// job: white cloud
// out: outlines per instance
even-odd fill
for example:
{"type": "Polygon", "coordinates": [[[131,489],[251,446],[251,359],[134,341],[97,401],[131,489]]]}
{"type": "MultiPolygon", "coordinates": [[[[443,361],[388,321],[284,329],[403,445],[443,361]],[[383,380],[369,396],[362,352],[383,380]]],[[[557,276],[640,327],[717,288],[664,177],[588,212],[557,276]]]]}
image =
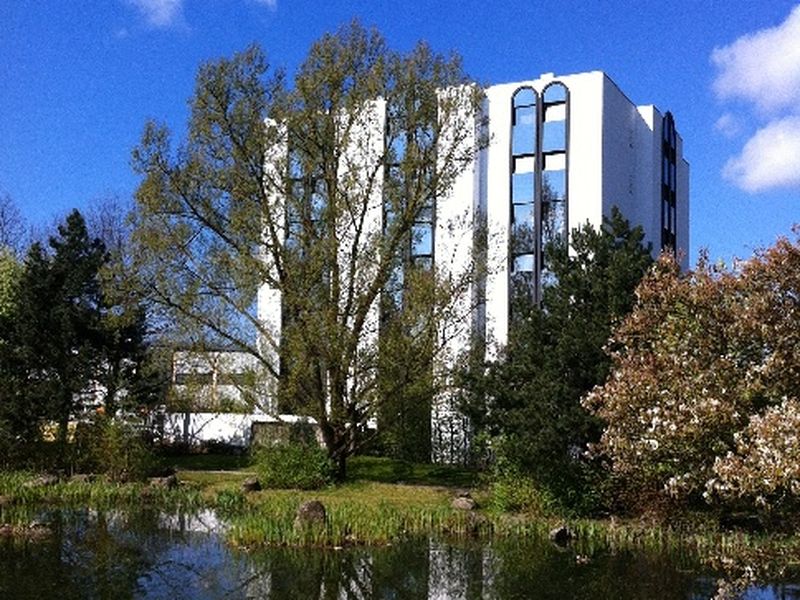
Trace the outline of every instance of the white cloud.
{"type": "Polygon", "coordinates": [[[776,27],[764,29],[742,36],[731,44],[714,50],[711,57],[712,61],[720,70],[712,86],[721,99],[739,98],[752,102],[761,110],[769,113],[788,108],[800,109],[800,4],[791,11],[785,21],[776,27]]]}
{"type": "Polygon", "coordinates": [[[158,28],[167,28],[179,22],[182,16],[183,4],[183,0],[128,0],[128,2],[137,8],[146,19],[151,26],[158,28]]]}
{"type": "Polygon", "coordinates": [[[717,131],[727,138],[732,138],[737,136],[741,131],[741,123],[739,118],[729,112],[726,112],[717,120],[714,126],[715,130],[717,131]]]}
{"type": "Polygon", "coordinates": [[[745,191],[755,193],[778,187],[800,187],[800,116],[790,116],[780,119],[774,120],[756,132],[754,136],[746,143],[739,155],[728,160],[723,170],[724,177],[745,191]]]}
{"type": "MultiPolygon", "coordinates": [[[[751,107],[754,117],[762,123],[736,156],[730,157],[723,169],[723,177],[745,191],[755,193],[774,188],[800,188],[800,4],[790,12],[783,23],[775,27],[759,30],[743,36],[726,46],[714,49],[710,60],[719,69],[712,87],[720,100],[742,100],[751,107]]],[[[715,129],[728,137],[736,136],[743,123],[727,111],[715,122],[715,129]]]]}

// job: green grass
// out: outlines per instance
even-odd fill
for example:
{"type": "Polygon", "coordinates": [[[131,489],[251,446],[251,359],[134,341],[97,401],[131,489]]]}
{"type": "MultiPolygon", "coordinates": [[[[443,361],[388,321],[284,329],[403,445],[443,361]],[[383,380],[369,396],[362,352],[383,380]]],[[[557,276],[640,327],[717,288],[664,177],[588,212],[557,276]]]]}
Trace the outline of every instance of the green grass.
{"type": "Polygon", "coordinates": [[[89,506],[97,508],[147,504],[166,509],[193,508],[202,505],[203,501],[199,490],[186,486],[173,489],[165,489],[138,482],[121,484],[101,479],[92,482],[63,480],[51,485],[27,486],[27,482],[35,477],[29,472],[12,472],[0,474],[0,494],[7,505],[28,506],[46,504],[66,506],[89,506]]]}
{"type": "Polygon", "coordinates": [[[444,534],[454,536],[490,535],[492,526],[486,518],[451,508],[452,494],[447,488],[361,481],[327,488],[313,492],[302,492],[294,490],[265,490],[247,496],[245,509],[232,517],[229,538],[233,544],[246,547],[281,544],[298,545],[340,546],[354,544],[385,544],[405,537],[426,534],[444,534]],[[301,502],[312,499],[321,501],[327,510],[327,522],[326,526],[296,529],[294,525],[295,513],[301,502]]]}
{"type": "MultiPolygon", "coordinates": [[[[35,474],[21,471],[0,474],[0,522],[18,513],[21,520],[29,509],[45,503],[57,506],[132,507],[145,503],[163,510],[193,509],[204,505],[217,509],[230,523],[229,542],[247,548],[268,545],[302,545],[339,546],[355,544],[385,544],[411,536],[426,535],[512,539],[516,536],[543,536],[562,519],[544,514],[517,514],[492,510],[486,489],[473,491],[480,505],[488,508],[472,512],[453,509],[450,504],[458,488],[473,488],[477,478],[476,472],[455,467],[408,463],[384,458],[354,457],[348,461],[348,481],[315,491],[267,490],[246,494],[241,491],[241,483],[256,471],[243,456],[193,455],[161,458],[178,468],[179,489],[166,490],[139,483],[116,484],[102,479],[90,482],[64,480],[53,485],[31,487],[26,484],[35,474]],[[295,512],[302,501],[319,499],[327,509],[326,526],[294,529],[295,512]]],[[[637,520],[567,520],[576,535],[581,552],[591,554],[593,546],[616,549],[647,548],[680,548],[705,555],[763,546],[772,538],[725,532],[706,520],[660,525],[637,520]]],[[[791,551],[800,551],[800,538],[789,537],[791,551]]]]}

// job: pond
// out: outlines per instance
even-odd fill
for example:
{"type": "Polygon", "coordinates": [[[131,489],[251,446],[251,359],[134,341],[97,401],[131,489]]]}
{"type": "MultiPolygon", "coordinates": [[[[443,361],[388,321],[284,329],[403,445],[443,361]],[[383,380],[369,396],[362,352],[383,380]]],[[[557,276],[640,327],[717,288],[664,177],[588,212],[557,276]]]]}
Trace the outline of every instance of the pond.
{"type": "MultiPolygon", "coordinates": [[[[671,599],[712,598],[716,592],[718,576],[691,554],[678,551],[618,551],[600,547],[558,548],[545,539],[506,539],[483,544],[417,539],[378,548],[312,549],[272,548],[250,552],[234,550],[224,543],[224,523],[210,510],[188,515],[167,515],[153,511],[130,512],[85,510],[61,511],[40,511],[38,518],[48,523],[52,533],[40,541],[0,538],[0,599],[48,598],[114,598],[215,599],[219,598],[322,599],[487,599],[558,598],[671,599]]],[[[800,598],[800,586],[783,583],[746,590],[745,599],[800,598]]]]}

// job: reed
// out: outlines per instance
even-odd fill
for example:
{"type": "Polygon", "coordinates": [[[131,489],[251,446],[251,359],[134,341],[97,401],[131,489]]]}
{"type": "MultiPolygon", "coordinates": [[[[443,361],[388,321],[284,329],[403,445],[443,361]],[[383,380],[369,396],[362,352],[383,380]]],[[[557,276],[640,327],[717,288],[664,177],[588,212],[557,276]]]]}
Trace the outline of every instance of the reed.
{"type": "Polygon", "coordinates": [[[36,479],[34,474],[23,472],[0,473],[0,495],[3,499],[3,504],[14,506],[34,506],[43,504],[65,506],[88,506],[96,508],[103,508],[117,506],[138,506],[144,504],[152,505],[166,509],[195,508],[205,504],[199,490],[184,486],[172,489],[155,487],[144,483],[118,483],[99,478],[94,481],[61,480],[45,485],[30,484],[36,479]]]}
{"type": "Polygon", "coordinates": [[[491,522],[469,513],[440,506],[425,507],[419,506],[400,507],[390,502],[365,505],[355,501],[340,501],[326,504],[327,520],[323,526],[295,526],[295,515],[299,502],[296,498],[285,496],[252,507],[246,512],[232,518],[229,539],[233,545],[248,548],[267,545],[315,546],[380,545],[419,535],[444,535],[458,538],[481,536],[485,537],[491,534],[491,522]]]}

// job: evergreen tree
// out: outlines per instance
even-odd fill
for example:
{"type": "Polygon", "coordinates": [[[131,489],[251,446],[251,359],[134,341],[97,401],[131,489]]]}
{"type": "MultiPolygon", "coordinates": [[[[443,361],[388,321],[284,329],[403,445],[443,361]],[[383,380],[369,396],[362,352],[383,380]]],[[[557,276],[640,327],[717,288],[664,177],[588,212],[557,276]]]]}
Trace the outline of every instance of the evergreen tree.
{"type": "Polygon", "coordinates": [[[14,338],[18,353],[26,372],[25,395],[30,403],[41,408],[43,413],[58,422],[60,439],[65,442],[67,425],[80,394],[86,390],[102,360],[103,340],[101,318],[103,299],[97,274],[107,257],[102,241],[90,239],[83,218],[78,211],[73,211],[58,229],[58,235],[49,239],[52,256],[37,241],[29,249],[20,283],[14,338]]]}
{"type": "Polygon", "coordinates": [[[467,378],[468,399],[466,407],[478,429],[488,435],[501,464],[515,472],[530,476],[536,484],[566,505],[576,507],[586,492],[588,468],[581,456],[587,444],[600,438],[598,422],[585,411],[580,403],[581,397],[607,378],[611,359],[603,352],[613,327],[633,308],[635,287],[652,262],[649,248],[643,244],[644,235],[641,227],[632,228],[616,208],[599,232],[588,224],[571,233],[571,252],[563,241],[546,248],[556,281],[544,290],[540,307],[521,299],[514,300],[508,344],[501,359],[471,371],[467,378]]]}
{"type": "Polygon", "coordinates": [[[99,238],[91,238],[82,215],[75,209],[49,240],[50,253],[39,243],[34,243],[28,252],[18,286],[13,328],[9,333],[10,350],[16,370],[19,374],[16,404],[26,407],[25,414],[51,419],[59,423],[59,441],[66,442],[67,422],[81,410],[86,402],[104,402],[109,412],[114,413],[116,393],[132,383],[145,354],[144,331],[144,314],[139,310],[112,304],[102,286],[101,270],[110,259],[104,244],[99,238]]]}

